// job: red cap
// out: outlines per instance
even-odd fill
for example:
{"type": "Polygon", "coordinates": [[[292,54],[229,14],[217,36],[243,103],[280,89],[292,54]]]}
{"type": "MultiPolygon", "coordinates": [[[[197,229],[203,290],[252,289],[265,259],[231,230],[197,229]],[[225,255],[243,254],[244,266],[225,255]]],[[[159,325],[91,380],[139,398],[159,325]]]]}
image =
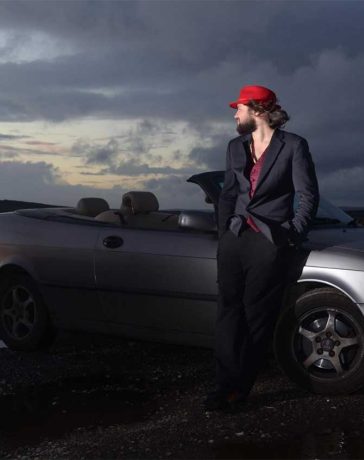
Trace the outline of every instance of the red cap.
{"type": "MultiPolygon", "coordinates": [[[[231,108],[237,109],[237,104],[248,104],[252,100],[259,102],[266,103],[276,103],[277,99],[275,93],[269,89],[265,87],[261,86],[246,86],[241,88],[240,92],[239,97],[236,101],[229,104],[231,108]]],[[[280,105],[276,105],[277,108],[280,108],[280,105]]]]}

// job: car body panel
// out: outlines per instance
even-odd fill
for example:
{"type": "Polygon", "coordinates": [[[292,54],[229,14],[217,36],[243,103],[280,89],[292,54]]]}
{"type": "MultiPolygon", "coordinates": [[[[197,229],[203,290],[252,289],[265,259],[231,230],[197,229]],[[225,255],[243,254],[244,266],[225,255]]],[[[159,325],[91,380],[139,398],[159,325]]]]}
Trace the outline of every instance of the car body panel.
{"type": "Polygon", "coordinates": [[[348,297],[359,306],[364,302],[364,292],[363,288],[364,282],[364,273],[356,270],[346,270],[323,267],[315,267],[305,266],[303,269],[302,274],[297,283],[318,283],[336,288],[348,297]]]}
{"type": "Polygon", "coordinates": [[[108,321],[130,324],[142,327],[198,332],[204,331],[206,323],[209,323],[211,301],[215,301],[217,293],[216,280],[216,236],[203,234],[174,231],[151,231],[140,229],[102,229],[99,234],[95,255],[95,264],[96,282],[101,298],[103,310],[108,321]],[[119,236],[124,242],[120,248],[109,249],[104,246],[103,241],[107,236],[119,236]]]}
{"type": "Polygon", "coordinates": [[[10,265],[22,268],[37,281],[47,304],[57,323],[66,324],[74,314],[76,307],[80,318],[95,318],[95,310],[99,310],[94,273],[94,247],[96,243],[99,229],[91,226],[71,225],[64,223],[26,217],[11,212],[1,214],[0,247],[0,269],[10,265]]]}
{"type": "Polygon", "coordinates": [[[332,268],[347,270],[364,270],[364,228],[360,227],[358,228],[331,228],[314,229],[309,232],[308,239],[303,246],[307,248],[311,251],[306,265],[313,267],[332,268]]]}
{"type": "MultiPolygon", "coordinates": [[[[218,241],[216,232],[189,230],[183,227],[175,230],[129,228],[114,224],[99,222],[85,216],[70,215],[65,208],[49,208],[40,210],[8,212],[0,215],[0,270],[10,266],[17,266],[28,272],[38,284],[51,313],[54,323],[61,327],[119,334],[131,337],[203,346],[213,346],[217,293],[217,275],[216,256],[218,241]],[[104,239],[111,235],[122,239],[122,246],[111,249],[105,246],[104,239]]],[[[364,303],[364,227],[348,227],[350,217],[341,211],[345,225],[321,225],[312,229],[302,247],[307,256],[296,285],[321,285],[332,286],[349,297],[361,310],[364,303]]],[[[216,207],[223,174],[218,171],[194,176],[188,180],[199,185],[204,191],[211,203],[216,207]]]]}

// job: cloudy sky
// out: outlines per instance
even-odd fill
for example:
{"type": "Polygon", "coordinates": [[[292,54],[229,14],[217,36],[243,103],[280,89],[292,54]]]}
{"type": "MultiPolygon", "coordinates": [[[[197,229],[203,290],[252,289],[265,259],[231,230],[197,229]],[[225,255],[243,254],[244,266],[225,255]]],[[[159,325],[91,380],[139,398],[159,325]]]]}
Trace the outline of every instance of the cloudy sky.
{"type": "Polygon", "coordinates": [[[233,109],[227,103],[237,98],[241,85],[254,84],[268,86],[277,93],[280,103],[292,118],[284,129],[303,135],[308,140],[316,167],[321,193],[337,204],[364,206],[364,139],[362,126],[364,122],[364,42],[362,38],[364,2],[358,1],[186,1],[111,1],[1,0],[0,9],[0,199],[16,199],[74,206],[80,197],[99,196],[107,199],[112,207],[119,207],[122,194],[129,190],[149,190],[156,194],[162,207],[203,207],[203,196],[196,185],[184,182],[193,173],[224,168],[226,145],[236,135],[233,109]]]}

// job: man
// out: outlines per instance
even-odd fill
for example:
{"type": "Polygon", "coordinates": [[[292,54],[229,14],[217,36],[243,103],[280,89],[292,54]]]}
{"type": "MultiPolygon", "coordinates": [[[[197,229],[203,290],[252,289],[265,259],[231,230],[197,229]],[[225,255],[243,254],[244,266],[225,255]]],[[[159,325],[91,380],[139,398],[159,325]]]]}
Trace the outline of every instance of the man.
{"type": "Polygon", "coordinates": [[[275,93],[269,89],[261,86],[246,86],[241,89],[238,100],[229,104],[236,110],[235,118],[240,136],[230,141],[227,150],[225,179],[218,205],[218,223],[219,239],[217,259],[219,293],[215,333],[216,389],[209,394],[204,402],[206,410],[239,410],[244,407],[244,403],[253,385],[270,343],[283,298],[285,283],[285,274],[289,268],[289,260],[293,252],[299,249],[306,236],[317,210],[319,199],[319,190],[314,166],[306,139],[280,129],[289,119],[287,113],[278,105],[275,93]],[[294,213],[294,195],[298,197],[298,207],[294,213]]]}

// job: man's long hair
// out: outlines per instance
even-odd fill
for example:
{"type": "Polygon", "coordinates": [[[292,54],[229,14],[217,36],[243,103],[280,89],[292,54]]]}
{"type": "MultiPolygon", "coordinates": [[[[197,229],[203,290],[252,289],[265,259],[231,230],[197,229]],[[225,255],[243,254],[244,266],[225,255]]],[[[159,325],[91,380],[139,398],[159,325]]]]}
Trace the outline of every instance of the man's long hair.
{"type": "Polygon", "coordinates": [[[259,113],[267,113],[267,121],[270,127],[274,129],[283,127],[290,118],[286,111],[281,108],[276,102],[263,103],[259,103],[251,99],[248,104],[247,104],[250,108],[259,113]]]}

